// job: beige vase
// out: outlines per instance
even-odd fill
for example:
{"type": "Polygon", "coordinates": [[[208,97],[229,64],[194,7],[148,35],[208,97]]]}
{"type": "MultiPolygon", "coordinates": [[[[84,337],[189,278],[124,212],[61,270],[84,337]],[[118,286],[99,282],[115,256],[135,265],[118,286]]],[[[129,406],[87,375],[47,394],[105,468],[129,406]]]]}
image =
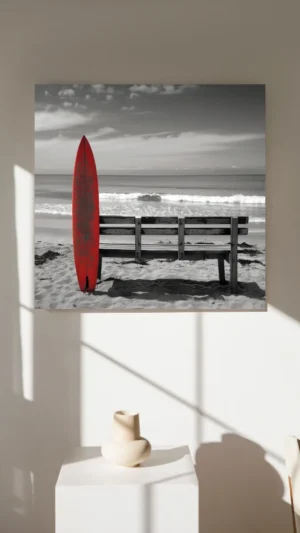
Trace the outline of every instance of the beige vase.
{"type": "Polygon", "coordinates": [[[114,413],[113,422],[113,442],[102,445],[102,456],[108,461],[123,466],[130,467],[134,467],[138,466],[148,458],[151,452],[151,446],[148,440],[140,436],[140,429],[139,414],[125,411],[118,411],[114,413]]]}

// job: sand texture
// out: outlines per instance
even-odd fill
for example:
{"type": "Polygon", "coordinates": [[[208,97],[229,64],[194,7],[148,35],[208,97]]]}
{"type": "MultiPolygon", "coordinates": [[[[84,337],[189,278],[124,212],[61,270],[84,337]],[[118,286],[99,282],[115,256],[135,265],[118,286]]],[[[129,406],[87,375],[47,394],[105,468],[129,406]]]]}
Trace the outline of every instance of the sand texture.
{"type": "MultiPolygon", "coordinates": [[[[216,260],[196,261],[170,261],[166,259],[150,260],[141,264],[129,259],[104,258],[102,269],[102,277],[93,293],[82,293],[79,289],[74,265],[72,245],[37,241],[35,245],[35,298],[36,308],[55,309],[132,310],[154,310],[262,310],[266,309],[265,292],[265,250],[263,246],[244,243],[239,244],[238,291],[236,295],[231,295],[229,284],[220,285],[218,277],[218,266],[216,260]]],[[[229,280],[229,265],[225,262],[226,280],[229,280]]]]}

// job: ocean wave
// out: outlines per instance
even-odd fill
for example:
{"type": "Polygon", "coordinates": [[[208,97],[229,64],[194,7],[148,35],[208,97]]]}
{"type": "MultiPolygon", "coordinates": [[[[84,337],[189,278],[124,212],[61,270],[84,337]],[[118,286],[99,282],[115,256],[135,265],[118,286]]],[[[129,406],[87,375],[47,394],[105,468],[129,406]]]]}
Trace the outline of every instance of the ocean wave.
{"type": "MultiPolygon", "coordinates": [[[[54,204],[44,203],[42,204],[36,204],[35,209],[35,214],[54,215],[68,217],[72,216],[72,204],[54,204]]],[[[195,205],[187,211],[184,208],[184,215],[182,212],[178,212],[179,205],[175,208],[170,211],[168,208],[165,209],[162,203],[150,212],[151,216],[170,216],[170,212],[174,216],[196,216],[199,212],[195,205]]],[[[228,207],[220,213],[220,208],[212,206],[209,210],[205,209],[202,214],[204,216],[240,216],[240,214],[247,216],[247,210],[243,209],[241,214],[240,209],[236,210],[235,208],[228,207]]],[[[134,215],[139,216],[150,214],[141,206],[136,210],[128,212],[127,209],[116,212],[115,209],[103,212],[107,215],[117,216],[118,215],[134,215]]],[[[254,224],[265,223],[265,218],[262,216],[251,216],[250,214],[249,219],[250,223],[254,224]]]]}
{"type": "Polygon", "coordinates": [[[265,221],[266,221],[264,217],[254,217],[250,216],[249,219],[250,223],[265,223],[265,221]]]}
{"type": "Polygon", "coordinates": [[[53,204],[46,203],[42,204],[37,204],[35,207],[35,213],[40,214],[49,214],[54,215],[71,216],[72,214],[72,205],[70,204],[53,204]]]}
{"type": "Polygon", "coordinates": [[[100,200],[104,200],[126,201],[130,200],[145,201],[180,202],[189,203],[212,204],[244,204],[265,205],[265,196],[249,195],[216,196],[191,195],[179,194],[169,194],[147,193],[100,193],[100,200]]]}

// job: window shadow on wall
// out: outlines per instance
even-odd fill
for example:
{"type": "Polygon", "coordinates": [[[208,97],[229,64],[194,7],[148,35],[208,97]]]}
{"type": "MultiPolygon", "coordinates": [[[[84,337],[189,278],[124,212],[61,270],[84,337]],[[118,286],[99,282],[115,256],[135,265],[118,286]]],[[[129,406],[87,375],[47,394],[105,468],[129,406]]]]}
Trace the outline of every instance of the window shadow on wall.
{"type": "Polygon", "coordinates": [[[203,388],[205,377],[205,368],[203,362],[203,335],[202,315],[196,314],[195,389],[195,428],[196,438],[199,445],[196,452],[195,465],[199,483],[199,533],[213,533],[220,531],[227,533],[284,533],[292,532],[292,517],[290,505],[283,500],[284,492],[284,486],[281,478],[277,471],[266,461],[266,453],[277,461],[283,462],[283,459],[270,450],[266,450],[256,443],[239,434],[238,429],[231,427],[224,421],[219,419],[206,411],[203,395],[203,388]],[[210,421],[224,433],[221,442],[204,442],[205,437],[203,427],[205,421],[210,421]]]}
{"type": "MultiPolygon", "coordinates": [[[[0,376],[0,531],[7,533],[21,533],[31,531],[33,516],[33,486],[32,473],[33,467],[31,457],[30,435],[33,423],[33,412],[32,403],[24,398],[23,391],[23,376],[24,372],[21,347],[19,293],[19,281],[17,267],[17,248],[15,224],[14,187],[14,172],[12,162],[12,155],[9,150],[1,158],[4,183],[1,188],[0,203],[1,222],[0,227],[0,241],[5,250],[1,257],[0,313],[1,335],[0,376]]],[[[8,146],[12,150],[13,143],[8,146]]]]}
{"type": "Polygon", "coordinates": [[[54,498],[55,485],[60,466],[71,448],[80,444],[80,314],[37,311],[19,302],[20,294],[18,266],[18,252],[15,219],[15,203],[13,154],[7,153],[7,161],[2,158],[5,180],[0,197],[0,208],[1,212],[0,237],[5,249],[5,260],[1,261],[0,318],[2,331],[1,338],[0,379],[0,531],[4,533],[53,533],[55,529],[54,498]],[[33,383],[31,394],[25,394],[24,384],[31,373],[33,383]],[[26,329],[27,319],[34,329],[26,329]],[[25,320],[22,324],[22,339],[21,332],[20,314],[25,320]]]}
{"type": "Polygon", "coordinates": [[[199,505],[200,527],[201,533],[214,533],[219,530],[228,533],[263,533],[270,532],[275,533],[292,532],[292,518],[290,505],[282,500],[284,489],[282,481],[278,473],[265,459],[265,450],[255,443],[236,434],[224,434],[221,442],[205,443],[200,446],[196,454],[196,466],[199,482],[199,505]]]}
{"type": "Polygon", "coordinates": [[[55,532],[55,486],[61,465],[75,447],[80,446],[80,404],[81,400],[80,385],[80,313],[49,312],[40,310],[35,312],[34,345],[34,421],[32,442],[34,442],[34,492],[35,514],[35,532],[51,533],[55,532]]]}
{"type": "MultiPolygon", "coordinates": [[[[174,403],[174,410],[179,403],[195,413],[195,432],[199,445],[196,455],[196,469],[199,481],[199,532],[204,533],[214,533],[219,530],[225,533],[265,533],[269,531],[273,533],[288,533],[292,527],[290,505],[283,501],[283,483],[278,473],[265,459],[266,453],[278,461],[284,461],[271,450],[265,450],[255,443],[241,436],[231,427],[211,413],[204,411],[202,403],[201,380],[202,363],[201,356],[201,343],[198,347],[197,352],[195,387],[195,403],[191,403],[182,397],[169,390],[106,353],[82,341],[83,346],[87,348],[108,362],[169,397],[174,403]],[[214,423],[227,432],[221,443],[200,443],[203,439],[202,423],[204,419],[214,423]]],[[[145,487],[143,504],[145,533],[154,533],[152,517],[152,503],[151,491],[149,487],[145,487]]],[[[201,326],[198,330],[199,341],[201,341],[201,326]]]]}

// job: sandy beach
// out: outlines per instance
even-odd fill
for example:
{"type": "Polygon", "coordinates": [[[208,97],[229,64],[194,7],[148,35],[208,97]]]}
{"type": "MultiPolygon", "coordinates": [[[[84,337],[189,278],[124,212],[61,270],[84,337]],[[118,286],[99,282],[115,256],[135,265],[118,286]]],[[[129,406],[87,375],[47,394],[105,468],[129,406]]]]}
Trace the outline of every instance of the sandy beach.
{"type": "MultiPolygon", "coordinates": [[[[137,309],[180,310],[265,310],[265,213],[264,196],[257,196],[263,179],[258,180],[258,189],[253,196],[247,188],[241,197],[227,196],[228,189],[221,190],[222,196],[212,196],[212,189],[209,196],[199,196],[196,177],[186,178],[185,182],[189,196],[183,195],[157,199],[147,193],[133,198],[128,188],[137,188],[137,178],[126,177],[125,193],[105,192],[100,194],[101,214],[141,216],[194,216],[200,214],[204,216],[249,216],[249,235],[239,237],[239,259],[238,272],[239,290],[237,295],[231,295],[229,285],[220,285],[218,275],[217,260],[195,261],[150,260],[139,265],[135,260],[107,258],[103,259],[102,278],[93,294],[80,293],[74,266],[72,238],[71,195],[72,178],[68,176],[61,177],[45,176],[36,178],[35,247],[35,292],[36,308],[60,309],[129,310],[137,309]]],[[[188,236],[185,243],[228,244],[228,237],[210,237],[188,236]]],[[[155,244],[163,242],[177,242],[177,238],[143,236],[143,244],[155,244]]],[[[164,178],[167,184],[159,186],[153,177],[147,179],[147,190],[154,191],[170,188],[170,179],[164,178]]],[[[116,243],[134,242],[134,237],[118,235],[116,243]]],[[[240,179],[234,177],[231,182],[226,177],[226,186],[236,189],[240,179]]],[[[117,237],[101,235],[100,242],[113,242],[117,237]]],[[[229,265],[225,263],[225,278],[229,281],[229,265]]],[[[110,184],[110,191],[114,186],[114,179],[107,179],[110,184]]],[[[125,177],[115,180],[115,191],[119,182],[125,177]]],[[[220,178],[215,178],[215,187],[219,186],[220,178]]],[[[211,176],[208,184],[214,184],[211,176]]]]}
{"type": "MultiPolygon", "coordinates": [[[[207,197],[206,201],[201,203],[202,197],[196,202],[173,198],[155,202],[147,196],[141,199],[117,195],[107,197],[107,193],[100,194],[101,214],[115,215],[194,216],[200,213],[205,216],[249,216],[248,235],[239,237],[238,294],[231,295],[229,284],[220,286],[217,260],[193,261],[170,261],[166,259],[149,260],[140,264],[128,259],[104,258],[101,278],[92,294],[80,292],[78,285],[73,258],[70,177],[57,180],[56,190],[47,191],[52,184],[52,177],[42,177],[37,180],[37,186],[40,182],[40,197],[36,199],[35,228],[35,308],[55,309],[134,310],[190,310],[262,310],[266,309],[265,296],[265,207],[259,196],[244,196],[236,202],[234,198],[218,197],[219,203],[214,203],[215,198],[207,197]],[[64,188],[63,193],[59,188],[62,183],[64,188]]],[[[228,244],[228,237],[208,236],[188,236],[185,243],[228,244]]],[[[155,244],[163,242],[177,242],[177,237],[157,237],[143,236],[143,244],[155,244]]],[[[100,242],[134,242],[134,237],[120,235],[116,237],[101,235],[100,242]]],[[[229,280],[229,265],[225,262],[226,280],[229,280]]]]}
{"type": "MultiPolygon", "coordinates": [[[[108,258],[103,260],[102,277],[93,293],[82,293],[79,289],[74,265],[72,244],[54,243],[36,241],[35,248],[36,308],[53,309],[67,309],[128,310],[140,309],[177,310],[262,310],[266,309],[265,294],[265,250],[263,245],[249,244],[243,241],[239,246],[239,260],[238,271],[239,287],[237,295],[231,295],[229,285],[219,285],[217,260],[193,261],[150,260],[139,264],[133,260],[108,258]]],[[[229,265],[225,262],[226,279],[229,280],[229,265]]]]}

